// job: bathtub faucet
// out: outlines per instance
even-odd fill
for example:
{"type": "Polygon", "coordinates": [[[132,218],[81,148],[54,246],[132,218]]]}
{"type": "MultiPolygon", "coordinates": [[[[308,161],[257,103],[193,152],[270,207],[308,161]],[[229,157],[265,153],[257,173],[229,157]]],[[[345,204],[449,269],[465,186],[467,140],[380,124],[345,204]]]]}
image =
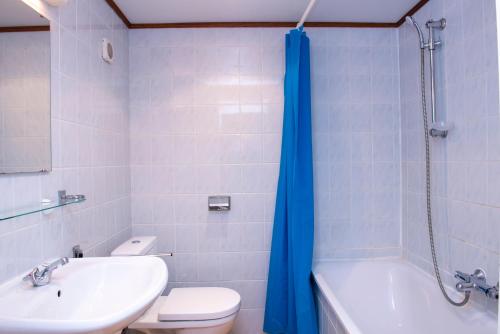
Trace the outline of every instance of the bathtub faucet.
{"type": "Polygon", "coordinates": [[[495,299],[499,299],[499,283],[495,286],[489,285],[486,280],[486,275],[483,269],[476,269],[473,274],[464,273],[460,271],[456,271],[455,277],[460,281],[456,285],[456,289],[460,292],[465,292],[475,290],[477,290],[483,293],[489,298],[495,299]]]}

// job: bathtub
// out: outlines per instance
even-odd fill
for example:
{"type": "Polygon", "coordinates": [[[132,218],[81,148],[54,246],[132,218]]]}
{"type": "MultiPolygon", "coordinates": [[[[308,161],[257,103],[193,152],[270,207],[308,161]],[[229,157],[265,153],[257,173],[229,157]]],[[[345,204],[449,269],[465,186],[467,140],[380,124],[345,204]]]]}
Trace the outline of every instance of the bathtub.
{"type": "Polygon", "coordinates": [[[316,263],[313,272],[316,284],[316,293],[320,330],[321,334],[428,334],[497,334],[497,318],[490,313],[481,311],[475,307],[469,306],[458,308],[450,305],[444,300],[435,279],[411,264],[400,259],[386,259],[382,260],[334,261],[316,263]]]}

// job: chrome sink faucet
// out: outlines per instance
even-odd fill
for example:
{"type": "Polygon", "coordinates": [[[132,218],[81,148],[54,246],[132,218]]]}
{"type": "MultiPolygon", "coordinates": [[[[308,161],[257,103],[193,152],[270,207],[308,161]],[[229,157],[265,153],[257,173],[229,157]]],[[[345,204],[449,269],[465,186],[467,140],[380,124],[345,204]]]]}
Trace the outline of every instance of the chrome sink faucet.
{"type": "Polygon", "coordinates": [[[41,265],[34,268],[30,273],[23,277],[23,281],[30,281],[34,287],[43,286],[49,284],[51,280],[52,272],[60,266],[66,265],[69,261],[67,257],[64,257],[57,259],[46,262],[41,265]]]}
{"type": "Polygon", "coordinates": [[[495,299],[499,299],[499,283],[495,286],[489,285],[486,280],[486,275],[483,269],[476,269],[473,274],[467,274],[460,271],[456,271],[455,277],[460,281],[456,285],[456,289],[461,292],[465,292],[475,290],[477,290],[483,293],[489,298],[495,299]]]}

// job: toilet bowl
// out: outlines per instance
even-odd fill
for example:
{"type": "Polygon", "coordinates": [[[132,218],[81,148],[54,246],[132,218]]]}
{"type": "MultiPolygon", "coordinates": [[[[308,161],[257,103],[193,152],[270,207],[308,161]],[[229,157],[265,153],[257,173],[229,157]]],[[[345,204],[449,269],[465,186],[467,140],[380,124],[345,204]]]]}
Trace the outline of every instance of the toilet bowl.
{"type": "MultiPolygon", "coordinates": [[[[190,288],[173,288],[168,296],[160,296],[148,310],[138,319],[127,327],[146,334],[170,333],[175,334],[226,334],[230,332],[240,308],[241,298],[237,292],[231,289],[218,287],[194,287],[190,288]]],[[[110,255],[115,256],[136,256],[152,254],[156,251],[156,237],[133,237],[115,249],[110,255]]]]}
{"type": "Polygon", "coordinates": [[[144,315],[129,326],[130,329],[134,329],[147,334],[167,333],[184,334],[225,334],[229,333],[233,325],[240,306],[240,297],[238,293],[230,289],[222,288],[202,287],[200,288],[177,288],[173,289],[168,296],[159,297],[154,304],[144,315]]]}

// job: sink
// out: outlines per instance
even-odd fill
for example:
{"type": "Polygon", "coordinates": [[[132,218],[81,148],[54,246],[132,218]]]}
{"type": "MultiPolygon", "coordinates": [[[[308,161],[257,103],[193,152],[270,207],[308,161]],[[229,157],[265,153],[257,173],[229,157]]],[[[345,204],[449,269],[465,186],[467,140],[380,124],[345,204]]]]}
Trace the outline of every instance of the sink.
{"type": "Polygon", "coordinates": [[[166,266],[162,259],[154,257],[109,257],[97,258],[70,259],[68,264],[55,270],[50,284],[40,287],[34,287],[28,283],[22,281],[22,275],[0,285],[0,334],[36,334],[40,333],[49,334],[98,333],[102,334],[113,333],[122,329],[142,315],[163,291],[167,283],[168,275],[166,266]]]}

